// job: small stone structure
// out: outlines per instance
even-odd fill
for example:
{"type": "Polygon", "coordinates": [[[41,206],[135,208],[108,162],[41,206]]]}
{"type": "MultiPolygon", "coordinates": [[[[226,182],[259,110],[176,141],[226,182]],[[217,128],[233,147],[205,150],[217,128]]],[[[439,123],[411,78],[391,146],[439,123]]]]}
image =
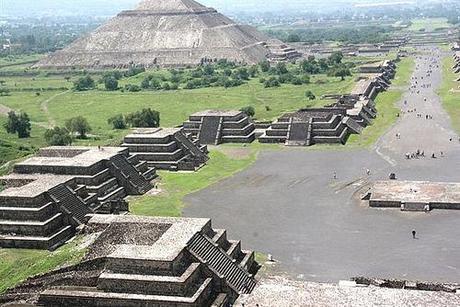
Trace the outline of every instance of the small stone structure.
{"type": "Polygon", "coordinates": [[[322,108],[314,108],[302,109],[296,112],[285,114],[271,124],[259,138],[259,142],[264,143],[283,143],[289,146],[307,146],[322,143],[340,143],[345,144],[350,134],[360,134],[365,127],[370,124],[376,116],[376,112],[374,100],[379,92],[386,90],[390,85],[390,79],[394,77],[394,64],[390,62],[386,62],[383,71],[376,74],[369,75],[363,79],[359,80],[350,95],[341,96],[336,103],[330,105],[322,108]]]}
{"type": "Polygon", "coordinates": [[[200,145],[197,140],[192,139],[189,134],[185,134],[183,128],[155,128],[153,129],[137,129],[131,134],[127,135],[124,139],[123,147],[128,147],[131,155],[131,159],[144,163],[145,162],[150,167],[173,171],[178,171],[183,170],[194,171],[208,161],[207,150],[206,145],[200,145]]]}
{"type": "Polygon", "coordinates": [[[229,111],[207,110],[208,111],[199,112],[190,116],[188,121],[184,122],[183,127],[185,133],[190,134],[198,139],[200,144],[206,144],[217,145],[223,143],[250,143],[254,141],[255,137],[255,127],[251,120],[244,112],[238,111],[229,111]]]}
{"type": "Polygon", "coordinates": [[[453,68],[452,68],[455,73],[460,73],[460,51],[456,51],[453,56],[454,60],[454,64],[453,68]]]}
{"type": "Polygon", "coordinates": [[[12,174],[0,178],[1,183],[6,187],[0,194],[0,247],[52,249],[62,244],[75,233],[75,228],[86,222],[86,215],[94,212],[109,213],[116,213],[128,211],[127,205],[123,200],[125,196],[143,194],[153,187],[150,182],[156,175],[155,168],[148,168],[146,164],[133,165],[130,161],[128,148],[115,147],[48,147],[40,150],[37,155],[15,165],[12,174]]]}
{"type": "Polygon", "coordinates": [[[369,200],[369,207],[390,208],[399,208],[404,211],[428,211],[434,209],[460,209],[460,183],[427,182],[423,181],[399,181],[391,180],[389,181],[381,181],[375,182],[370,192],[364,198],[369,200]]]}
{"type": "Polygon", "coordinates": [[[380,73],[391,79],[394,77],[396,71],[396,67],[394,63],[392,61],[388,60],[384,60],[384,61],[371,64],[363,65],[359,67],[359,72],[362,73],[369,74],[367,73],[378,74],[380,73]]]}
{"type": "Polygon", "coordinates": [[[265,34],[250,26],[237,24],[232,20],[213,9],[202,5],[192,0],[145,0],[140,2],[136,9],[124,11],[94,31],[80,38],[64,49],[56,52],[37,63],[34,67],[70,69],[74,67],[90,69],[123,68],[134,66],[149,68],[154,67],[169,67],[195,65],[215,62],[221,59],[225,59],[239,63],[256,64],[263,60],[284,61],[299,58],[300,54],[280,41],[271,39],[265,34]]]}
{"type": "Polygon", "coordinates": [[[15,288],[11,289],[0,298],[0,303],[26,301],[33,306],[148,306],[174,307],[179,306],[227,306],[235,301],[239,295],[251,293],[256,284],[253,274],[257,272],[258,266],[254,259],[254,252],[242,250],[240,241],[227,240],[226,230],[213,230],[210,219],[164,218],[157,218],[133,216],[117,216],[93,215],[84,230],[86,234],[97,235],[97,239],[89,247],[85,258],[81,263],[32,278],[15,288]]]}

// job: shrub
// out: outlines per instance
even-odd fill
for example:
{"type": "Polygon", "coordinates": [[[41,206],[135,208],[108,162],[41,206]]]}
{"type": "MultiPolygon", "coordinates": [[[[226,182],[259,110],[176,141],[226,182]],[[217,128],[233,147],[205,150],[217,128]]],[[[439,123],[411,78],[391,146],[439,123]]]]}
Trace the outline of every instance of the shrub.
{"type": "Polygon", "coordinates": [[[8,119],[6,123],[5,122],[4,127],[7,132],[8,133],[12,134],[17,133],[19,138],[26,138],[30,137],[31,126],[29,116],[25,113],[20,113],[19,116],[13,111],[12,111],[8,113],[8,119]]]}
{"type": "Polygon", "coordinates": [[[126,122],[122,114],[119,114],[115,116],[108,119],[108,124],[112,125],[113,127],[113,129],[125,129],[126,127],[126,122]]]}
{"type": "Polygon", "coordinates": [[[54,127],[53,129],[49,129],[45,132],[44,137],[48,145],[53,146],[64,146],[71,145],[72,141],[72,137],[71,137],[69,132],[66,128],[54,127]]]}
{"type": "Polygon", "coordinates": [[[67,120],[65,123],[65,127],[72,133],[78,133],[78,138],[82,139],[86,138],[86,134],[92,130],[88,122],[84,117],[80,116],[79,116],[67,120]]]}
{"type": "Polygon", "coordinates": [[[250,106],[248,106],[241,108],[240,111],[244,112],[247,116],[252,117],[255,115],[255,111],[254,107],[250,106]]]}
{"type": "Polygon", "coordinates": [[[141,111],[135,112],[127,115],[126,118],[126,122],[130,124],[133,127],[159,127],[160,123],[160,112],[156,111],[149,108],[148,109],[144,109],[141,111]]]}
{"type": "Polygon", "coordinates": [[[74,90],[79,91],[83,91],[90,90],[95,88],[95,83],[93,79],[88,75],[87,76],[79,78],[78,80],[74,82],[74,90]]]}
{"type": "Polygon", "coordinates": [[[315,100],[316,98],[316,97],[309,89],[307,92],[306,90],[305,96],[310,100],[315,100]]]}
{"type": "Polygon", "coordinates": [[[106,90],[110,91],[114,91],[118,89],[118,80],[113,77],[110,77],[105,79],[104,83],[106,90]]]}

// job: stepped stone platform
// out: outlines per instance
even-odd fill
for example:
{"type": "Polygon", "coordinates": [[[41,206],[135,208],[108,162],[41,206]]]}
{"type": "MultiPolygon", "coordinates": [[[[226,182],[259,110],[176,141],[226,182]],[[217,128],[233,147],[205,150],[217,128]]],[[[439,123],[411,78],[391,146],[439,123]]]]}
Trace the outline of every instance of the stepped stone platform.
{"type": "Polygon", "coordinates": [[[131,134],[127,135],[124,139],[123,147],[128,147],[131,155],[130,160],[134,160],[138,163],[144,163],[150,167],[173,171],[194,171],[204,165],[209,159],[207,155],[207,145],[200,145],[197,140],[192,138],[190,134],[184,133],[184,128],[156,128],[154,129],[137,129],[131,134]]]}
{"type": "Polygon", "coordinates": [[[264,60],[277,61],[287,61],[299,58],[300,54],[279,40],[271,39],[265,34],[250,26],[240,25],[212,8],[206,7],[192,0],[143,0],[135,9],[122,12],[94,31],[80,38],[64,49],[56,52],[37,63],[34,67],[43,68],[54,68],[69,69],[75,67],[90,69],[121,68],[128,68],[132,66],[149,68],[156,67],[169,67],[195,65],[214,62],[220,59],[225,59],[239,63],[256,64],[264,60]]]}
{"type": "Polygon", "coordinates": [[[394,77],[396,71],[396,67],[393,61],[387,60],[383,60],[385,61],[369,64],[363,65],[359,67],[359,71],[360,73],[369,74],[367,73],[377,74],[381,73],[392,78],[394,77]]]}
{"type": "Polygon", "coordinates": [[[259,134],[258,140],[262,143],[283,143],[288,146],[309,146],[314,144],[327,143],[338,143],[345,144],[350,134],[360,134],[366,126],[368,126],[376,116],[376,110],[374,100],[380,92],[388,89],[391,83],[390,79],[394,77],[394,63],[389,61],[385,61],[378,66],[386,68],[378,73],[369,74],[358,81],[355,87],[349,95],[340,96],[336,102],[321,108],[314,108],[302,109],[296,112],[289,113],[285,114],[272,123],[263,133],[259,134]]]}
{"type": "Polygon", "coordinates": [[[103,147],[99,148],[85,147],[48,147],[40,150],[37,155],[15,165],[12,173],[6,176],[0,177],[0,182],[5,188],[0,194],[0,247],[54,249],[74,235],[76,228],[85,223],[87,219],[86,215],[96,212],[117,214],[128,211],[128,206],[124,199],[127,195],[138,195],[146,192],[153,187],[150,182],[156,175],[155,169],[144,166],[140,169],[129,161],[129,150],[121,147],[103,147]]]}
{"type": "Polygon", "coordinates": [[[253,252],[242,250],[240,241],[227,240],[226,230],[213,230],[210,219],[164,218],[157,218],[133,216],[93,215],[85,227],[84,234],[98,236],[89,247],[87,254],[81,263],[32,278],[0,297],[0,303],[15,303],[27,301],[30,306],[160,306],[164,307],[189,306],[229,306],[242,294],[250,294],[256,285],[253,273],[257,273],[258,265],[255,261],[253,252]]]}
{"type": "Polygon", "coordinates": [[[379,181],[373,184],[369,197],[369,207],[398,208],[404,211],[428,211],[434,209],[460,209],[460,183],[427,182],[423,181],[379,181]]]}
{"type": "Polygon", "coordinates": [[[200,144],[217,145],[223,143],[252,143],[255,139],[255,125],[246,114],[240,111],[230,111],[208,110],[206,111],[198,112],[190,116],[188,121],[184,122],[183,126],[185,134],[189,134],[198,139],[200,144]]]}

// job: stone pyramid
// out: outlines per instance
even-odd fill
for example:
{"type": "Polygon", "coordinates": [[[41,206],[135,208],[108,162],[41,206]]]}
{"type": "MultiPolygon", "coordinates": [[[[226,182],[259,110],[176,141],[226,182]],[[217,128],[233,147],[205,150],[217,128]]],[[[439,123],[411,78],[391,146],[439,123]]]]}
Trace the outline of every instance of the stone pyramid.
{"type": "Polygon", "coordinates": [[[192,0],[144,0],[133,10],[124,11],[94,31],[79,39],[63,50],[54,53],[35,65],[39,68],[124,68],[134,65],[146,67],[196,65],[204,62],[225,59],[243,63],[254,64],[272,56],[271,49],[276,44],[275,54],[279,57],[282,44],[269,39],[266,35],[249,26],[239,25],[214,9],[206,7],[192,0]]]}

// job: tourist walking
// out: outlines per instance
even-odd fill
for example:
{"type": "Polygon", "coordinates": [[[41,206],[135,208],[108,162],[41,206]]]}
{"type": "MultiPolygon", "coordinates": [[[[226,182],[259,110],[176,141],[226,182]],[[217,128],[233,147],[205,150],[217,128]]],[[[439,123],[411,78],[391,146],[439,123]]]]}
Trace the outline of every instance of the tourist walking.
{"type": "Polygon", "coordinates": [[[413,239],[416,239],[416,233],[415,229],[413,230],[412,231],[412,235],[413,239]]]}

